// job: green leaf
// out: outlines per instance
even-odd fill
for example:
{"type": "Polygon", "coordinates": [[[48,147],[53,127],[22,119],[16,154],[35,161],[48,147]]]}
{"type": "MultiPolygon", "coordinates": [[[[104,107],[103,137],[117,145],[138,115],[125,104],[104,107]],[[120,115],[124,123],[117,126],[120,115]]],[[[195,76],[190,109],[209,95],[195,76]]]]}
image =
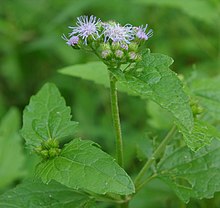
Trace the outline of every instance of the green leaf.
{"type": "Polygon", "coordinates": [[[87,80],[95,82],[96,84],[100,84],[106,86],[104,87],[109,87],[109,77],[106,65],[105,65],[100,61],[96,61],[98,62],[91,62],[83,64],[79,64],[63,68],[64,69],[59,70],[59,72],[63,74],[81,78],[87,80]]]}
{"type": "Polygon", "coordinates": [[[193,117],[191,109],[189,103],[189,99],[182,89],[182,84],[174,72],[169,69],[169,67],[173,62],[172,58],[162,54],[152,53],[146,53],[143,58],[143,61],[137,66],[140,68],[134,68],[125,73],[123,73],[117,70],[112,70],[112,72],[118,79],[120,83],[124,85],[132,91],[138,95],[145,99],[150,99],[159,104],[163,108],[167,110],[172,113],[177,122],[180,126],[184,126],[188,131],[191,131],[193,127],[193,117]]]}
{"type": "Polygon", "coordinates": [[[211,143],[212,139],[216,138],[220,138],[220,133],[215,127],[211,125],[206,122],[201,121],[197,119],[196,119],[194,123],[194,127],[192,131],[193,132],[190,132],[183,128],[180,128],[180,130],[183,135],[183,137],[188,147],[192,149],[190,150],[196,151],[205,146],[211,143]]]}
{"type": "Polygon", "coordinates": [[[65,145],[61,152],[59,156],[51,160],[45,161],[39,164],[36,171],[36,175],[41,178],[44,183],[47,183],[53,179],[66,186],[75,189],[82,189],[86,191],[93,192],[98,194],[102,194],[111,193],[125,195],[130,194],[134,192],[134,186],[132,181],[126,173],[114,160],[114,159],[97,147],[97,145],[91,141],[86,140],[86,141],[76,139],[71,142],[65,145]]]}
{"type": "Polygon", "coordinates": [[[149,5],[166,6],[176,8],[181,10],[188,15],[199,20],[201,20],[205,22],[213,25],[213,23],[217,21],[218,17],[218,12],[216,8],[208,1],[202,0],[193,0],[187,1],[187,5],[184,1],[180,0],[174,0],[176,1],[170,0],[156,0],[158,1],[152,0],[134,0],[134,2],[140,3],[144,4],[149,5]]]}
{"type": "Polygon", "coordinates": [[[34,96],[32,96],[29,105],[25,108],[23,116],[23,127],[21,131],[22,136],[24,137],[28,146],[39,146],[43,140],[54,139],[60,140],[63,138],[73,135],[75,131],[76,125],[77,127],[77,122],[71,121],[70,107],[66,107],[65,101],[63,97],[61,97],[60,93],[57,88],[54,84],[45,84],[39,92],[34,96]]]}
{"type": "Polygon", "coordinates": [[[195,153],[186,147],[181,148],[173,152],[169,155],[162,159],[157,168],[158,170],[158,177],[169,185],[173,189],[180,199],[187,203],[191,198],[196,198],[200,199],[205,198],[210,198],[214,196],[214,193],[220,191],[220,180],[219,182],[220,174],[220,142],[216,140],[213,140],[212,144],[206,147],[195,153]]]}
{"type": "Polygon", "coordinates": [[[46,185],[38,181],[33,181],[29,180],[17,186],[17,187],[3,194],[0,198],[0,208],[12,208],[16,207],[23,208],[37,208],[41,207],[48,208],[73,208],[71,207],[78,208],[82,208],[86,207],[90,208],[95,206],[86,206],[94,200],[87,196],[79,193],[60,184],[54,181],[46,185]]]}
{"type": "MultiPolygon", "coordinates": [[[[59,70],[60,73],[71,76],[76,77],[78,77],[86,80],[93,81],[94,83],[102,85],[109,88],[109,82],[110,84],[109,77],[109,73],[107,69],[107,66],[102,63],[101,61],[96,61],[98,62],[91,62],[84,64],[79,64],[63,68],[64,69],[59,70]]],[[[122,92],[125,92],[131,95],[133,94],[126,88],[122,85],[118,84],[118,90],[122,92]]]]}
{"type": "Polygon", "coordinates": [[[18,129],[20,128],[20,116],[18,110],[12,107],[1,121],[0,126],[0,180],[0,188],[3,188],[10,184],[14,181],[20,178],[24,175],[23,164],[24,166],[24,155],[22,151],[22,141],[18,133],[18,129]]]}

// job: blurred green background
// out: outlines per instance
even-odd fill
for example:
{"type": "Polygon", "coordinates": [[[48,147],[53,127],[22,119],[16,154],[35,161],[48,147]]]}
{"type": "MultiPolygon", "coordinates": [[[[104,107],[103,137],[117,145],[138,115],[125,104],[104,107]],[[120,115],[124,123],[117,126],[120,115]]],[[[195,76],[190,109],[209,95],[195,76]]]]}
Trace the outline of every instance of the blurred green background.
{"type": "MultiPolygon", "coordinates": [[[[34,166],[38,160],[25,149],[24,141],[17,135],[20,127],[22,111],[29,101],[31,95],[35,94],[46,81],[54,82],[59,88],[67,103],[72,109],[73,119],[80,122],[79,134],[81,137],[94,140],[101,144],[102,148],[114,156],[114,135],[111,120],[108,90],[91,82],[58,74],[58,69],[66,66],[98,60],[94,55],[85,53],[67,46],[61,38],[61,34],[69,32],[68,26],[74,25],[76,17],[82,15],[95,15],[104,21],[115,20],[123,24],[130,23],[134,25],[148,24],[154,31],[154,36],[149,40],[148,45],[152,52],[162,53],[171,56],[175,61],[171,69],[188,77],[214,77],[220,74],[220,0],[113,0],[109,1],[95,0],[73,1],[63,0],[0,0],[0,116],[1,120],[0,135],[0,194],[19,183],[26,177],[32,174],[34,166]],[[11,125],[10,121],[16,123],[11,132],[7,129],[6,124],[11,125]]],[[[126,168],[128,172],[136,170],[135,164],[142,164],[136,157],[136,152],[141,159],[141,153],[137,151],[136,144],[142,144],[145,137],[151,137],[155,131],[162,135],[169,125],[159,112],[157,106],[143,101],[135,97],[130,97],[120,92],[119,96],[122,125],[126,149],[126,168]]],[[[220,203],[220,197],[208,200],[193,200],[187,205],[182,204],[169,188],[159,181],[154,181],[136,196],[130,206],[139,208],[202,207],[217,208],[220,203]]]]}

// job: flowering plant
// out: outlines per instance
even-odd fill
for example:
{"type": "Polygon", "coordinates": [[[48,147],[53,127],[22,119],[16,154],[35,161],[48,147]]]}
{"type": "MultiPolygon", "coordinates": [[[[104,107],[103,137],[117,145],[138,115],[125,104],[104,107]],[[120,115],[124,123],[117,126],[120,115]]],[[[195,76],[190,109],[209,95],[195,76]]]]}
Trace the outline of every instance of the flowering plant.
{"type": "MultiPolygon", "coordinates": [[[[153,29],[148,30],[148,25],[143,26],[122,25],[114,21],[104,22],[94,16],[82,16],[77,19],[76,26],[70,27],[71,31],[68,36],[64,35],[62,37],[68,45],[75,49],[85,50],[94,53],[100,61],[64,68],[59,72],[91,80],[110,88],[111,111],[115,137],[115,158],[104,152],[99,145],[90,140],[76,138],[75,133],[78,123],[71,120],[70,108],[66,106],[64,99],[55,85],[49,83],[44,85],[38,93],[30,99],[29,105],[25,108],[23,116],[23,125],[21,133],[25,140],[28,148],[33,152],[40,156],[41,160],[36,167],[35,174],[36,179],[33,183],[28,181],[15,189],[19,191],[23,189],[28,190],[34,184],[33,193],[24,194],[25,202],[29,205],[29,200],[37,196],[37,205],[48,207],[85,207],[89,208],[100,207],[117,207],[126,208],[131,204],[138,193],[151,181],[156,178],[161,180],[168,184],[182,201],[186,203],[192,198],[211,198],[215,192],[220,190],[220,186],[217,180],[220,176],[220,165],[217,161],[220,145],[214,138],[220,138],[220,134],[218,130],[213,124],[205,108],[208,104],[202,98],[204,94],[196,88],[199,84],[191,88],[183,77],[179,76],[168,67],[173,63],[173,59],[165,55],[151,52],[146,46],[148,41],[153,35],[153,29]],[[117,94],[118,90],[158,104],[156,108],[159,113],[163,115],[170,129],[163,138],[158,140],[154,145],[153,140],[146,138],[143,143],[137,143],[139,154],[144,163],[135,166],[135,170],[125,170],[124,144],[126,140],[122,135],[117,94]],[[65,193],[61,200],[54,191],[65,193]],[[38,196],[39,190],[47,190],[44,195],[38,196]]],[[[11,196],[17,197],[15,190],[10,196],[6,194],[3,198],[9,205],[11,196]]],[[[13,117],[5,119],[11,121],[13,117]]],[[[162,137],[159,133],[156,137],[162,137]]]]}

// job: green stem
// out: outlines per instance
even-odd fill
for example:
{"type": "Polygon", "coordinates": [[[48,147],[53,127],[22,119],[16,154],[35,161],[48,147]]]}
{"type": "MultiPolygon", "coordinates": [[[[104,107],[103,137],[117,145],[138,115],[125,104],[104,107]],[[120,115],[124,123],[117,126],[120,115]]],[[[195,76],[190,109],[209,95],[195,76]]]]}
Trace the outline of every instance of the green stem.
{"type": "Polygon", "coordinates": [[[140,186],[141,188],[143,183],[140,184],[141,181],[145,174],[152,164],[160,155],[164,150],[166,146],[172,137],[172,136],[175,132],[176,130],[176,126],[173,126],[173,127],[168,133],[164,139],[160,144],[152,155],[149,159],[145,164],[137,176],[135,180],[135,186],[137,190],[140,189],[140,186]]]}
{"type": "Polygon", "coordinates": [[[113,122],[114,127],[116,136],[116,151],[117,161],[120,166],[123,167],[123,145],[122,138],[120,121],[118,104],[117,91],[116,84],[117,80],[115,76],[110,72],[109,71],[110,85],[110,93],[111,103],[111,107],[113,122]]]}

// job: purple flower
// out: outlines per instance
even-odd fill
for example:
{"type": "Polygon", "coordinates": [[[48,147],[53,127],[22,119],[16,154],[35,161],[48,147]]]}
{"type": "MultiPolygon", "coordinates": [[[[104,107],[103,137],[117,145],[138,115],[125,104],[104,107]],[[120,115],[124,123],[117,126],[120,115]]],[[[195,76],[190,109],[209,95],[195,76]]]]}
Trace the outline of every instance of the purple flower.
{"type": "Polygon", "coordinates": [[[104,31],[103,29],[104,41],[106,42],[110,40],[112,40],[114,42],[118,42],[122,44],[127,43],[129,44],[132,39],[134,38],[134,34],[132,28],[132,26],[128,24],[124,26],[122,26],[118,23],[112,22],[114,23],[110,22],[112,23],[104,23],[103,25],[104,31]]]}
{"type": "Polygon", "coordinates": [[[94,40],[98,37],[99,37],[97,25],[101,22],[101,20],[96,18],[96,17],[92,15],[93,16],[87,17],[89,16],[81,16],[77,18],[77,22],[76,24],[77,26],[72,27],[68,27],[73,30],[72,31],[70,34],[71,36],[76,35],[84,40],[84,43],[87,44],[87,38],[91,35],[94,40]]]}
{"type": "Polygon", "coordinates": [[[145,28],[143,25],[138,27],[134,28],[136,31],[136,35],[139,39],[143,40],[147,40],[151,37],[153,36],[153,31],[154,30],[150,29],[147,34],[146,31],[146,30],[148,26],[148,24],[146,24],[145,28]]]}
{"type": "Polygon", "coordinates": [[[62,39],[66,41],[66,42],[69,46],[73,46],[77,44],[78,44],[79,38],[78,36],[73,36],[69,38],[71,39],[68,39],[63,33],[62,39]]]}

